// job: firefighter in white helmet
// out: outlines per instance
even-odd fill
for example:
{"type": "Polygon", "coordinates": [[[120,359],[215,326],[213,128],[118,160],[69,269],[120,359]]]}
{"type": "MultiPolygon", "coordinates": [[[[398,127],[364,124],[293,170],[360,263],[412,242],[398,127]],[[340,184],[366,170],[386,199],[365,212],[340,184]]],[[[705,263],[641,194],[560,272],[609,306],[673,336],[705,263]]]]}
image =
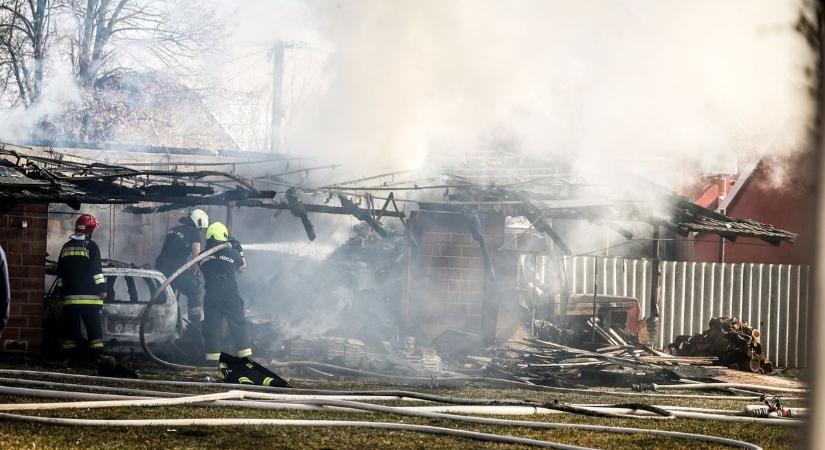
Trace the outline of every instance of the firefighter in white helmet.
{"type": "MultiPolygon", "coordinates": [[[[170,229],[166,235],[161,252],[156,260],[156,268],[168,277],[176,271],[191,258],[196,256],[201,252],[203,239],[202,234],[209,225],[209,219],[205,211],[201,209],[194,209],[179,220],[181,224],[170,229]]],[[[202,321],[203,311],[203,290],[199,281],[196,268],[191,268],[177,277],[171,284],[172,288],[185,296],[187,300],[188,312],[187,316],[189,321],[196,323],[202,321]]]]}

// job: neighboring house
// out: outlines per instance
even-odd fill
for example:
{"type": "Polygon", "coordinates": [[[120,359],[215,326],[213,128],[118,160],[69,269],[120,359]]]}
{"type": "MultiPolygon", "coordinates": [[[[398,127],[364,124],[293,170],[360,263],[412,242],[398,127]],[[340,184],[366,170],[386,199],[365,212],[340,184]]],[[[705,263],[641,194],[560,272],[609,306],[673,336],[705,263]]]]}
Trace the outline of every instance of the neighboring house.
{"type": "Polygon", "coordinates": [[[706,262],[796,264],[811,264],[813,260],[816,204],[815,187],[815,162],[813,156],[808,154],[798,154],[789,158],[775,159],[764,157],[745,165],[737,176],[722,176],[706,179],[703,187],[691,193],[692,199],[700,205],[737,218],[746,218],[770,224],[777,228],[793,232],[799,235],[794,244],[784,243],[774,246],[753,238],[739,238],[735,242],[715,236],[700,234],[696,235],[691,255],[685,255],[689,260],[706,262]]]}

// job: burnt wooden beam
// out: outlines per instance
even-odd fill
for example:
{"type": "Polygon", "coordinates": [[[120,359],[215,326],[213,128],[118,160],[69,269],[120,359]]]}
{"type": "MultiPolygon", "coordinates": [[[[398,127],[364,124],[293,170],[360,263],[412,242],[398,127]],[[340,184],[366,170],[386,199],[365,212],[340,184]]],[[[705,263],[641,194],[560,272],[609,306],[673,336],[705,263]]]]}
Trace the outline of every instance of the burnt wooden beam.
{"type": "Polygon", "coordinates": [[[491,281],[496,281],[496,276],[495,271],[487,243],[482,233],[482,229],[480,219],[478,214],[474,214],[470,218],[469,228],[473,239],[479,243],[482,255],[483,263],[489,279],[491,281]]]}
{"type": "MultiPolygon", "coordinates": [[[[183,209],[195,206],[212,205],[216,205],[225,206],[225,201],[213,199],[195,198],[177,199],[179,201],[171,201],[167,200],[163,202],[168,204],[148,207],[128,206],[123,211],[135,214],[148,214],[183,209]]],[[[315,213],[345,215],[352,215],[352,210],[348,208],[324,205],[308,204],[303,204],[304,209],[309,213],[315,213]]],[[[276,203],[266,203],[260,200],[243,200],[237,202],[235,206],[258,208],[274,210],[290,210],[290,206],[286,203],[282,202],[276,203]]],[[[406,218],[404,212],[391,211],[387,211],[382,215],[385,217],[406,218]]],[[[156,203],[161,201],[154,200],[156,203]]]]}
{"type": "Polygon", "coordinates": [[[569,247],[559,234],[555,232],[552,226],[546,221],[540,208],[536,207],[532,202],[525,201],[522,211],[522,215],[530,221],[536,230],[547,235],[554,243],[562,254],[567,255],[571,255],[572,253],[569,247]]]}
{"type": "Polygon", "coordinates": [[[368,211],[360,208],[342,194],[339,194],[338,197],[343,209],[360,220],[365,222],[382,237],[387,237],[388,235],[387,231],[383,229],[380,223],[376,221],[368,211]]]}
{"type": "Polygon", "coordinates": [[[308,239],[313,242],[316,238],[316,234],[312,223],[309,218],[306,210],[303,204],[298,197],[296,189],[294,187],[290,187],[286,192],[287,203],[292,214],[300,219],[307,235],[308,239]]]}

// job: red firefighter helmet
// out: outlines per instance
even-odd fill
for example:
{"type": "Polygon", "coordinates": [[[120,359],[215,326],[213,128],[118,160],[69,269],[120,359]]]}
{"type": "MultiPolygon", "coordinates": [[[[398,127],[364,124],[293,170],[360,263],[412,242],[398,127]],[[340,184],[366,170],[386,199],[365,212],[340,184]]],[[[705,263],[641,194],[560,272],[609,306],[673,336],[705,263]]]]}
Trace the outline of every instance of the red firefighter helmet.
{"type": "Polygon", "coordinates": [[[76,221],[76,225],[75,229],[77,233],[91,235],[98,226],[98,222],[92,215],[88,214],[82,214],[76,221]]]}

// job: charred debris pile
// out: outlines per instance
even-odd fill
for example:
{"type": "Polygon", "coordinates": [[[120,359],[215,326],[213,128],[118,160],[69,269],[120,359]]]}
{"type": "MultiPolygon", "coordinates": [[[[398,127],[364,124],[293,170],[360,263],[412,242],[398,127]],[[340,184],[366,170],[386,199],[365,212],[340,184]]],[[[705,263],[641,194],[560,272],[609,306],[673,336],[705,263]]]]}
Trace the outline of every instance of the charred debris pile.
{"type": "MultiPolygon", "coordinates": [[[[333,277],[300,281],[300,285],[349,287],[352,303],[343,314],[342,326],[328,329],[320,336],[287,336],[271,347],[274,360],[313,361],[368,373],[411,376],[462,375],[482,376],[541,385],[567,387],[586,385],[632,386],[673,381],[686,377],[708,378],[714,365],[767,374],[771,369],[751,328],[737,335],[749,343],[727,338],[720,344],[718,336],[733,336],[713,331],[713,325],[729,319],[713,319],[704,346],[697,337],[690,346],[671,346],[666,354],[651,347],[647,336],[656,333],[656,311],[640,311],[638,299],[572,294],[563,287],[540,294],[548,301],[541,321],[532,314],[517,315],[518,326],[489,340],[484,330],[446,329],[433,340],[420,338],[415,325],[407,322],[402,310],[409,251],[421,245],[414,229],[404,222],[404,229],[399,228],[382,238],[366,225],[357,230],[356,236],[332,255],[323,265],[341,265],[333,277]]],[[[529,223],[530,231],[548,240],[545,251],[563,259],[572,253],[561,232],[555,230],[552,219],[581,220],[601,224],[632,240],[632,232],[622,224],[633,221],[660,226],[679,235],[715,229],[725,238],[757,237],[773,244],[794,240],[794,234],[748,220],[731,218],[700,207],[680,197],[664,193],[655,195],[655,200],[636,201],[577,197],[580,187],[558,176],[542,177],[531,182],[516,181],[487,185],[456,174],[445,174],[437,188],[446,192],[439,198],[421,196],[415,201],[421,210],[457,214],[467,218],[467,229],[479,247],[488,278],[478,282],[486,287],[480,302],[494,289],[498,309],[515,298],[522,287],[496,279],[496,249],[477,236],[477,216],[490,213],[524,217],[529,223]]],[[[307,301],[323,305],[339,293],[317,287],[307,301]]],[[[304,367],[305,374],[332,376],[337,372],[331,367],[304,367]]],[[[351,188],[349,194],[359,190],[367,188],[351,188]]]]}

